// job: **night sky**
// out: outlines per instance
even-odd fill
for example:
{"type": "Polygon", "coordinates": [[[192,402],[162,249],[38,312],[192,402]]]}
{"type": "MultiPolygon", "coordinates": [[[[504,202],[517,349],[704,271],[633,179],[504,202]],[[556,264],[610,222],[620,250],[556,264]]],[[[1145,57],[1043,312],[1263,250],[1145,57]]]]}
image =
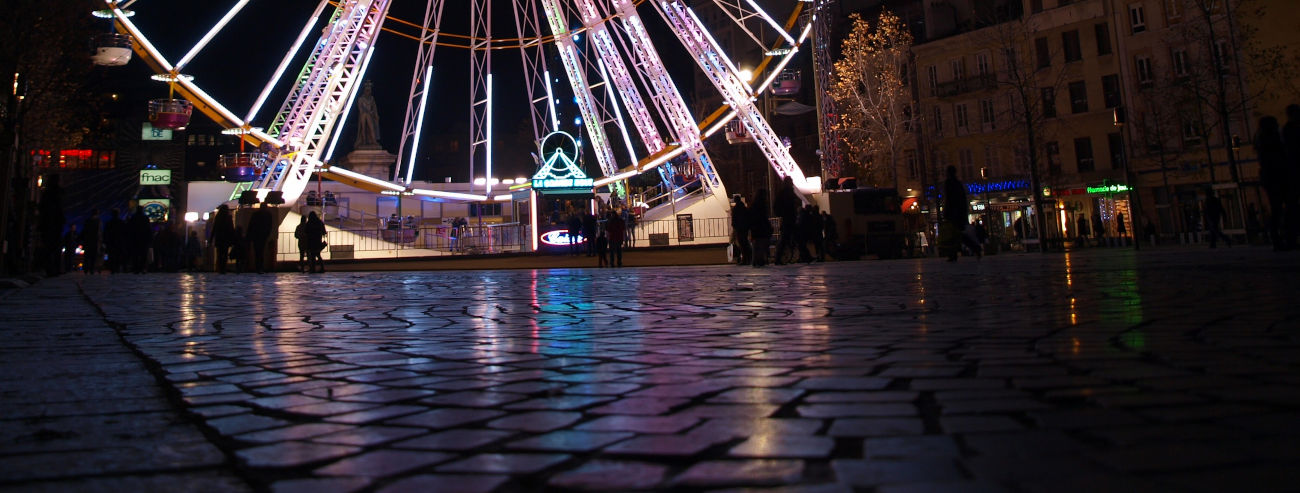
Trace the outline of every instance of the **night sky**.
{"type": "MultiPolygon", "coordinates": [[[[182,72],[195,76],[195,82],[238,116],[244,116],[317,3],[313,0],[252,1],[182,72]]],[[[387,150],[396,153],[414,62],[416,41],[384,32],[379,38],[366,78],[373,81],[380,114],[381,140],[387,150]]],[[[133,20],[167,58],[175,64],[234,1],[213,2],[139,2],[133,20]]],[[[434,75],[421,155],[427,154],[430,135],[467,134],[469,112],[468,51],[440,46],[436,52],[434,75]]],[[[521,82],[521,65],[517,49],[494,52],[492,64],[496,85],[495,133],[499,140],[527,126],[527,102],[521,82]]],[[[668,40],[657,47],[683,93],[690,93],[692,63],[652,9],[643,6],[641,13],[656,38],[668,40]]],[[[288,81],[297,73],[310,49],[305,45],[253,122],[255,126],[266,127],[288,91],[288,81]]],[[[469,35],[468,2],[448,1],[443,14],[443,32],[469,35]]],[[[511,1],[498,0],[494,7],[494,38],[515,37],[511,1]]],[[[389,16],[417,23],[423,20],[424,2],[395,0],[389,16]]],[[[335,155],[339,158],[351,150],[355,117],[350,117],[335,155]]],[[[420,174],[430,177],[465,173],[468,163],[446,163],[452,170],[422,169],[420,174]]],[[[503,177],[531,172],[532,163],[497,163],[503,177]]],[[[561,125],[573,129],[577,106],[562,98],[561,125]]],[[[133,73],[147,73],[144,63],[132,62],[133,73]]],[[[389,22],[384,25],[414,34],[414,29],[389,22]]],[[[553,77],[562,72],[557,61],[551,68],[553,77]]],[[[315,32],[308,39],[308,44],[318,38],[315,32]]],[[[563,80],[556,88],[568,86],[563,80]]],[[[333,8],[327,7],[323,17],[333,8]]]]}

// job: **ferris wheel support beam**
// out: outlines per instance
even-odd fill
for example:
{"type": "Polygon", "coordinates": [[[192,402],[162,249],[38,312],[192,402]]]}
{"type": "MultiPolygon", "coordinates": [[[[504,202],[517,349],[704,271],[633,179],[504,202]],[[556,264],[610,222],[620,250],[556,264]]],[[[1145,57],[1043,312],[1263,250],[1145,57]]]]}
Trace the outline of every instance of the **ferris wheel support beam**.
{"type": "Polygon", "coordinates": [[[250,0],[239,0],[237,4],[232,8],[216,23],[176,65],[176,70],[180,70],[185,66],[208,44],[215,35],[221,31],[225,26],[250,0]]]}
{"type": "Polygon", "coordinates": [[[771,128],[753,102],[754,95],[748,83],[740,78],[733,64],[691,10],[676,0],[660,0],[655,2],[656,8],[701,69],[754,137],[756,143],[780,177],[792,177],[798,191],[804,195],[820,191],[820,184],[816,179],[810,182],[790,155],[789,150],[771,128]]]}
{"type": "MultiPolygon", "coordinates": [[[[613,0],[612,4],[616,13],[622,18],[621,25],[630,42],[626,45],[636,68],[652,89],[652,98],[667,124],[670,134],[700,168],[706,185],[715,193],[725,195],[725,188],[704,148],[698,125],[663,63],[650,38],[632,0],[613,0]]],[[[661,174],[671,184],[672,167],[662,167],[661,174]]]]}
{"type": "Polygon", "coordinates": [[[287,69],[292,59],[298,52],[317,22],[329,0],[321,0],[313,13],[278,66],[271,79],[260,94],[244,118],[245,122],[251,122],[264,104],[274,87],[279,81],[287,69]]]}
{"type": "Polygon", "coordinates": [[[555,102],[550,79],[550,73],[546,68],[545,46],[541,39],[542,33],[539,20],[537,0],[514,0],[514,17],[518,39],[525,40],[519,44],[525,87],[530,101],[529,106],[534,140],[538,142],[553,131],[559,129],[558,117],[555,110],[555,102]],[[540,94],[544,87],[545,94],[540,94]]]}
{"type": "Polygon", "coordinates": [[[260,183],[259,192],[273,190],[281,191],[285,201],[292,203],[301,195],[312,173],[319,164],[327,142],[332,136],[341,113],[346,111],[359,86],[390,4],[390,0],[343,0],[339,4],[328,28],[324,31],[304,77],[300,77],[296,92],[291,93],[278,135],[283,144],[281,151],[284,159],[272,166],[260,183]]]}
{"type": "Polygon", "coordinates": [[[485,161],[484,168],[486,173],[484,177],[485,195],[490,196],[491,177],[491,148],[493,144],[491,140],[491,54],[493,45],[490,0],[470,0],[470,26],[471,30],[470,53],[470,121],[469,178],[472,183],[475,179],[474,175],[480,154],[485,161]]]}
{"type": "Polygon", "coordinates": [[[441,23],[442,11],[445,4],[443,0],[427,0],[421,34],[415,59],[402,133],[400,137],[397,164],[394,168],[393,180],[397,181],[402,175],[402,163],[404,158],[407,162],[406,171],[406,183],[410,183],[413,178],[423,119],[426,112],[427,97],[430,89],[434,54],[436,50],[441,23]],[[410,141],[410,151],[406,150],[410,141]]]}
{"type": "Polygon", "coordinates": [[[757,18],[769,25],[788,43],[792,46],[796,44],[794,38],[753,0],[714,0],[715,4],[729,17],[752,39],[761,47],[763,43],[745,22],[750,19],[757,18]]]}
{"type": "MultiPolygon", "coordinates": [[[[608,138],[600,118],[600,113],[595,106],[595,98],[591,91],[591,87],[581,65],[576,44],[568,27],[563,11],[556,0],[541,0],[546,16],[564,67],[579,107],[590,142],[596,153],[597,160],[604,176],[616,175],[618,168],[608,138]]],[[[615,192],[622,195],[621,189],[615,192]]]]}

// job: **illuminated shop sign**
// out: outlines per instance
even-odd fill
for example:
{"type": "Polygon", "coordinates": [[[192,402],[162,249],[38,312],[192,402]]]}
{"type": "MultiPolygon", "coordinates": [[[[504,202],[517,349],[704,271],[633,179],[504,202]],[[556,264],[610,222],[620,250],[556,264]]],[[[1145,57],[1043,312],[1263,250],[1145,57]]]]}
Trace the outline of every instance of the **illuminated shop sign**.
{"type": "Polygon", "coordinates": [[[1130,189],[1127,185],[1121,184],[1105,184],[1098,186],[1090,186],[1086,188],[1087,193],[1092,194],[1121,193],[1130,191],[1130,189]]]}
{"type": "Polygon", "coordinates": [[[171,185],[171,170],[159,169],[145,169],[140,171],[140,178],[139,183],[142,185],[171,185]]]}
{"type": "Polygon", "coordinates": [[[585,238],[579,234],[572,238],[567,230],[555,230],[540,235],[540,241],[545,244],[553,246],[565,246],[574,243],[581,243],[585,242],[585,238]],[[576,240],[571,242],[571,239],[576,240]]]}
{"type": "Polygon", "coordinates": [[[563,178],[537,179],[535,177],[532,183],[534,188],[543,189],[566,188],[591,188],[594,184],[594,179],[588,178],[563,178]]]}
{"type": "Polygon", "coordinates": [[[1029,189],[1029,182],[1025,180],[1007,180],[1007,181],[968,183],[966,185],[968,194],[978,194],[988,192],[999,192],[1029,189]]]}

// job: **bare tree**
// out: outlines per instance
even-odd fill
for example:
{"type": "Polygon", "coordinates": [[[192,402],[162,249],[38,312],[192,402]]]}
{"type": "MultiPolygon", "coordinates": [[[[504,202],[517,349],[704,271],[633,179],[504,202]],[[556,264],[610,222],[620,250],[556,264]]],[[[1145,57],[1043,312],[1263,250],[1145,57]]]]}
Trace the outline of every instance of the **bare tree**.
{"type": "Polygon", "coordinates": [[[1060,173],[1059,166],[1050,162],[1045,170],[1043,162],[1050,139],[1046,134],[1050,127],[1044,124],[1056,116],[1055,98],[1064,84],[1066,71],[1052,67],[1057,53],[1039,50],[1037,30],[1026,15],[1018,19],[993,24],[982,31],[981,42],[1001,56],[1001,64],[997,71],[997,83],[1001,93],[1011,101],[1004,118],[1012,123],[1004,134],[1020,143],[1014,147],[1021,151],[1025,157],[1036,215],[1036,226],[1040,239],[1044,239],[1047,231],[1047,210],[1044,206],[1043,190],[1045,179],[1060,173]]]}
{"type": "Polygon", "coordinates": [[[877,177],[877,163],[887,163],[893,187],[898,189],[898,165],[900,150],[913,135],[912,129],[917,119],[912,104],[911,86],[907,79],[912,37],[900,18],[885,9],[880,15],[874,28],[856,14],[851,15],[852,29],[843,42],[842,58],[835,62],[833,83],[830,92],[841,111],[837,129],[848,151],[847,156],[868,177],[877,177]]]}

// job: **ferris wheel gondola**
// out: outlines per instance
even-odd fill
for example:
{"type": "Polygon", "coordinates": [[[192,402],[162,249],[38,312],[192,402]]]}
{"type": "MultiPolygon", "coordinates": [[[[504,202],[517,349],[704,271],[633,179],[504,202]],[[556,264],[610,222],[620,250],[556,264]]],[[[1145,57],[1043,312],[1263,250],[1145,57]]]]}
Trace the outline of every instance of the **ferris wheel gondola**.
{"type": "Polygon", "coordinates": [[[97,34],[92,37],[92,45],[93,49],[92,60],[96,65],[105,66],[124,66],[132,59],[132,36],[113,32],[97,34]]]}

